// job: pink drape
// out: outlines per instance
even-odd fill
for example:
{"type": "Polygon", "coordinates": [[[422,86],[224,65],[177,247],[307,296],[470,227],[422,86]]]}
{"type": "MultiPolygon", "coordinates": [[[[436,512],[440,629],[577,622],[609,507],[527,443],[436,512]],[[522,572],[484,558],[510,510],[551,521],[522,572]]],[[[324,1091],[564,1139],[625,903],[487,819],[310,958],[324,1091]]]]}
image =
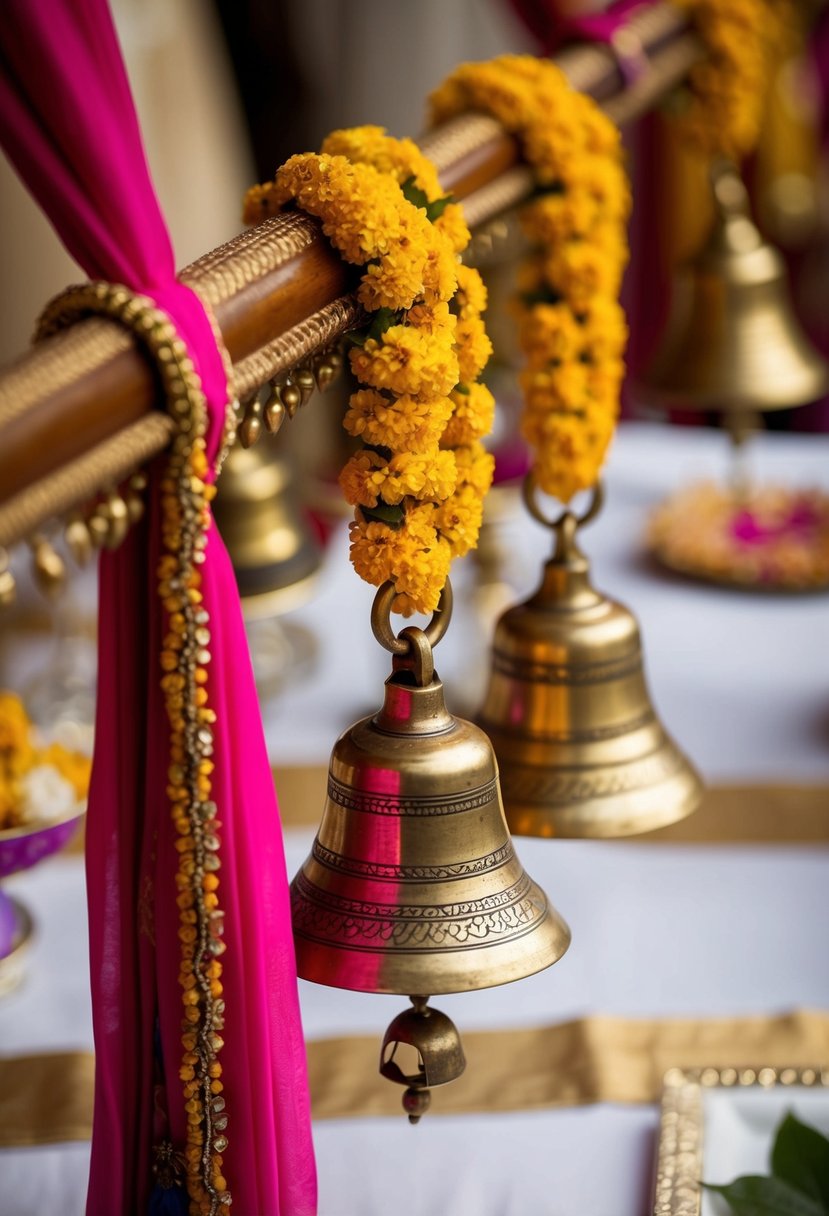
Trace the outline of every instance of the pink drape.
{"type": "MultiPolygon", "coordinates": [[[[159,684],[161,613],[154,587],[158,526],[154,468],[147,519],[116,553],[101,556],[99,671],[95,752],[87,827],[87,874],[96,1066],[96,1094],[88,1216],[143,1216],[152,1186],[152,1147],[159,1130],[158,1094],[153,1085],[159,1030],[172,1138],[181,1147],[185,1123],[179,1079],[181,1011],[173,833],[165,790],[169,735],[159,684]]],[[[203,570],[203,596],[210,618],[209,702],[216,712],[213,787],[221,824],[221,905],[225,911],[224,995],[227,1007],[222,1062],[228,1122],[224,1170],[238,1216],[309,1216],[317,1207],[306,1076],[281,831],[233,572],[221,540],[213,529],[203,570]]],[[[115,280],[150,295],[172,316],[200,371],[210,410],[209,455],[215,455],[221,435],[226,389],[222,366],[204,309],[191,291],[176,281],[172,246],[153,190],[123,62],[106,0],[5,0],[0,24],[0,134],[8,154],[71,253],[91,277],[115,280]]]]}

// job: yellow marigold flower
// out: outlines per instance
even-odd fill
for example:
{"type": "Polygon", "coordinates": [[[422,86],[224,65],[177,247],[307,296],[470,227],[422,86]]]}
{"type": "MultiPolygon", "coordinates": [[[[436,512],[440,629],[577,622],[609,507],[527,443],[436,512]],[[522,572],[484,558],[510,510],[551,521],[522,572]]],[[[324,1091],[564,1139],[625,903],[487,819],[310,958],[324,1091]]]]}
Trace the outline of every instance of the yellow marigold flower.
{"type": "Polygon", "coordinates": [[[465,220],[462,205],[454,203],[449,203],[441,214],[434,222],[434,226],[449,242],[455,252],[460,253],[464,251],[468,245],[471,238],[471,234],[465,220]]]}
{"type": "Polygon", "coordinates": [[[76,797],[79,801],[87,797],[91,772],[91,758],[78,752],[70,751],[59,743],[55,742],[43,750],[39,762],[51,765],[69,782],[73,789],[76,797]]]}
{"type": "Polygon", "coordinates": [[[445,397],[459,380],[457,354],[449,341],[441,341],[440,336],[418,331],[415,327],[399,325],[388,329],[380,341],[369,339],[363,347],[355,347],[350,354],[351,368],[358,380],[371,387],[390,390],[401,396],[406,395],[426,398],[445,397]]]}
{"type": "Polygon", "coordinates": [[[373,451],[362,451],[351,457],[339,478],[346,499],[352,504],[370,508],[376,506],[379,499],[389,505],[398,505],[407,495],[419,499],[442,500],[452,493],[457,478],[453,453],[435,448],[428,453],[397,452],[387,459],[373,451]]]}
{"type": "Polygon", "coordinates": [[[440,301],[432,303],[420,302],[407,311],[405,321],[420,332],[430,334],[440,334],[448,341],[453,341],[456,324],[456,320],[450,312],[448,303],[440,301]]]}
{"type": "Polygon", "coordinates": [[[545,194],[525,207],[521,213],[521,226],[528,239],[537,244],[546,245],[588,235],[596,222],[599,209],[597,201],[587,187],[583,185],[560,193],[545,194]]]}
{"type": "Polygon", "coordinates": [[[374,390],[364,389],[353,393],[343,424],[348,433],[363,440],[368,445],[415,452],[427,451],[437,446],[454,407],[452,399],[445,397],[420,401],[408,396],[390,398],[374,390]]]}
{"type": "Polygon", "coordinates": [[[22,751],[29,748],[31,724],[21,699],[14,693],[3,690],[0,694],[0,753],[18,751],[22,751]]]}
{"type": "Polygon", "coordinates": [[[533,367],[546,368],[553,360],[562,362],[576,359],[581,353],[584,346],[584,329],[576,320],[570,308],[565,304],[551,304],[539,303],[526,313],[522,322],[519,335],[521,347],[533,367]]]}
{"type": "Polygon", "coordinates": [[[457,488],[467,485],[473,486],[482,498],[486,495],[491,485],[494,472],[494,458],[483,446],[481,442],[477,442],[459,447],[454,450],[457,470],[457,488]]]}
{"type": "Polygon", "coordinates": [[[453,448],[470,444],[491,432],[494,418],[495,401],[491,392],[484,384],[472,383],[467,386],[467,392],[453,390],[451,400],[454,404],[454,409],[442,435],[441,444],[444,448],[453,448]]]}
{"type": "Polygon", "coordinates": [[[451,553],[448,543],[440,540],[434,527],[428,520],[433,512],[407,511],[403,527],[396,530],[384,524],[358,519],[350,525],[350,556],[356,571],[366,581],[377,587],[387,580],[393,581],[398,591],[393,610],[409,615],[413,612],[433,612],[448,574],[451,553]]]}
{"type": "Polygon", "coordinates": [[[619,360],[623,353],[628,339],[628,329],[624,311],[616,301],[608,297],[597,296],[590,303],[582,315],[583,353],[594,365],[604,360],[619,360]]]}
{"type": "Polygon", "coordinates": [[[467,313],[480,314],[486,310],[488,297],[487,288],[478,270],[460,263],[457,268],[457,279],[458,285],[455,301],[459,309],[459,315],[464,317],[467,313]]]}
{"type": "Polygon", "coordinates": [[[458,319],[456,330],[456,340],[458,356],[459,380],[463,383],[470,383],[477,379],[492,354],[492,343],[488,336],[482,319],[473,313],[469,312],[458,319]]]}
{"type": "Polygon", "coordinates": [[[279,211],[282,201],[273,182],[268,182],[260,185],[255,185],[249,188],[244,197],[242,221],[248,225],[254,225],[275,214],[279,211]]]}
{"type": "Polygon", "coordinates": [[[435,510],[435,524],[440,535],[448,542],[453,557],[460,557],[476,547],[483,514],[483,498],[474,486],[466,483],[435,510]]]}
{"type": "Polygon", "coordinates": [[[421,151],[415,142],[408,138],[399,139],[389,136],[382,126],[366,125],[360,127],[337,130],[328,135],[322,144],[321,152],[334,155],[341,155],[353,162],[370,164],[382,173],[390,175],[400,184],[413,177],[417,187],[425,193],[430,202],[442,197],[443,193],[435,167],[421,151]]]}
{"type": "Polygon", "coordinates": [[[546,371],[525,371],[520,374],[520,380],[526,396],[528,407],[535,409],[573,412],[584,408],[589,386],[589,370],[585,364],[576,360],[563,363],[546,371]]]}
{"type": "Polygon", "coordinates": [[[607,256],[591,242],[569,242],[550,251],[544,258],[544,274],[550,286],[563,297],[577,314],[585,310],[597,295],[614,296],[618,294],[621,281],[622,270],[615,258],[607,256]]]}
{"type": "Polygon", "coordinates": [[[457,264],[455,252],[449,240],[435,228],[434,235],[440,243],[430,248],[425,261],[423,280],[423,296],[428,303],[451,300],[457,285],[457,264]]]}
{"type": "Polygon", "coordinates": [[[389,253],[367,267],[357,292],[358,300],[369,313],[381,308],[389,308],[395,311],[410,308],[418,296],[422,295],[425,257],[416,250],[405,255],[389,253]]]}

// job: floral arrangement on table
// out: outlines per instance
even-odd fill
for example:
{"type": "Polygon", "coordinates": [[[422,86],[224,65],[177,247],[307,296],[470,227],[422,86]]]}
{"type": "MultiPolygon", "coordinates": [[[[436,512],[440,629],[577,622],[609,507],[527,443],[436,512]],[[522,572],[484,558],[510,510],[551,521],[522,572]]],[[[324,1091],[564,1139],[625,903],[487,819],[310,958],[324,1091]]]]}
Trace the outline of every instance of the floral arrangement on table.
{"type": "Polygon", "coordinates": [[[41,742],[20,698],[12,692],[0,690],[0,831],[58,821],[72,814],[87,796],[91,766],[89,757],[68,749],[58,742],[45,744],[41,742]]]}
{"type": "Polygon", "coordinates": [[[555,64],[527,56],[504,56],[490,62],[460,65],[430,97],[430,119],[438,124],[468,110],[488,111],[518,140],[524,158],[534,171],[537,191],[521,213],[521,223],[533,251],[520,270],[516,305],[520,344],[528,362],[520,377],[525,403],[521,429],[533,452],[535,479],[541,489],[566,503],[578,492],[596,485],[618,417],[628,327],[617,298],[628,253],[626,226],[631,200],[618,130],[591,99],[575,91],[555,64]]]}
{"type": "Polygon", "coordinates": [[[435,610],[453,559],[476,546],[485,495],[491,483],[494,461],[480,442],[492,427],[495,400],[478,378],[492,352],[482,319],[487,294],[478,272],[459,264],[458,257],[471,238],[460,207],[442,192],[435,168],[411,140],[391,138],[381,127],[369,126],[332,132],[319,152],[292,156],[277,172],[274,181],[248,191],[243,217],[250,224],[291,205],[321,219],[324,233],[346,261],[364,268],[357,295],[371,319],[365,328],[349,335],[351,368],[360,386],[352,395],[343,425],[362,445],[343,468],[339,482],[356,515],[351,527],[351,560],[362,579],[376,586],[390,580],[397,590],[393,610],[404,615],[435,610]]]}
{"type": "Polygon", "coordinates": [[[829,585],[829,496],[818,490],[798,490],[777,486],[749,487],[737,494],[733,490],[704,481],[676,493],[652,513],[648,528],[648,545],[667,566],[678,571],[733,585],[774,590],[799,591],[815,590],[829,585]]]}

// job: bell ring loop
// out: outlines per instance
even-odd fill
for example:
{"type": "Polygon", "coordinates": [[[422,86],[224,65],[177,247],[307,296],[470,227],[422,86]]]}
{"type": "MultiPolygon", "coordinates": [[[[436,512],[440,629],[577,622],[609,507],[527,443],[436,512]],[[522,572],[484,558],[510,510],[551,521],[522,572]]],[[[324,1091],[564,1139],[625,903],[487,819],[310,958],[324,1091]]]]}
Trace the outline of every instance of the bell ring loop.
{"type": "Polygon", "coordinates": [[[591,489],[591,497],[584,512],[579,516],[566,507],[556,518],[550,518],[542,509],[538,501],[539,488],[533,470],[526,474],[522,486],[522,499],[529,513],[537,522],[554,531],[558,531],[567,520],[572,520],[573,531],[590,523],[600,513],[604,500],[604,487],[601,480],[597,481],[591,489]]]}
{"type": "Polygon", "coordinates": [[[446,633],[452,614],[453,596],[450,582],[448,578],[440,595],[438,604],[429,623],[423,631],[409,626],[398,637],[392,629],[390,618],[394,599],[397,593],[394,583],[387,581],[378,590],[373,603],[371,613],[371,627],[377,641],[392,654],[402,656],[412,652],[412,634],[421,633],[430,647],[436,646],[446,633]]]}

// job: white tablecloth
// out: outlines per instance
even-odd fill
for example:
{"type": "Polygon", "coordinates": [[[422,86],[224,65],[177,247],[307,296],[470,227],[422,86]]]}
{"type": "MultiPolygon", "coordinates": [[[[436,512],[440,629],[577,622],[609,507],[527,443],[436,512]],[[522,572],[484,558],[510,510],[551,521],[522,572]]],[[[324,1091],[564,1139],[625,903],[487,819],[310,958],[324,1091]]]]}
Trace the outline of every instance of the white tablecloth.
{"type": "MultiPolygon", "coordinates": [[[[724,1016],[829,1006],[829,973],[814,961],[825,953],[829,859],[824,849],[520,840],[517,848],[525,865],[569,921],[575,938],[569,954],[551,970],[512,986],[438,1000],[461,1029],[543,1024],[591,1012],[633,1016],[724,1016]]],[[[715,433],[631,427],[620,435],[608,472],[609,500],[604,515],[583,537],[598,584],[634,609],[642,627],[651,687],[663,718],[708,779],[720,781],[825,780],[829,777],[829,599],[754,597],[695,586],[652,571],[640,557],[640,540],[646,509],[671,489],[695,476],[722,473],[727,462],[723,439],[715,433]]],[[[601,1105],[579,1109],[447,1118],[431,1112],[415,1130],[402,1118],[319,1122],[315,1127],[323,1216],[639,1216],[647,1209],[657,1113],[654,1108],[601,1105]]],[[[376,706],[388,664],[367,629],[371,592],[347,571],[341,543],[321,577],[318,597],[299,617],[322,638],[317,673],[266,710],[267,734],[276,763],[325,762],[333,739],[354,717],[376,706]]],[[[3,1053],[91,1047],[81,862],[62,857],[8,883],[35,911],[40,927],[25,986],[0,1004],[0,1043],[3,1053]]],[[[83,1206],[87,1145],[0,1153],[1,1216],[79,1216],[83,1206]]],[[[341,992],[300,983],[306,1036],[316,1038],[358,1032],[378,1035],[405,1000],[341,992]]],[[[829,484],[829,439],[768,437],[756,445],[756,465],[766,476],[808,484],[829,484]]],[[[474,619],[463,606],[438,655],[451,707],[470,667],[484,675],[474,619]]],[[[514,526],[511,563],[525,592],[532,586],[549,542],[542,530],[522,521],[514,526]]],[[[300,866],[313,832],[293,828],[286,834],[289,871],[300,866]]]]}

